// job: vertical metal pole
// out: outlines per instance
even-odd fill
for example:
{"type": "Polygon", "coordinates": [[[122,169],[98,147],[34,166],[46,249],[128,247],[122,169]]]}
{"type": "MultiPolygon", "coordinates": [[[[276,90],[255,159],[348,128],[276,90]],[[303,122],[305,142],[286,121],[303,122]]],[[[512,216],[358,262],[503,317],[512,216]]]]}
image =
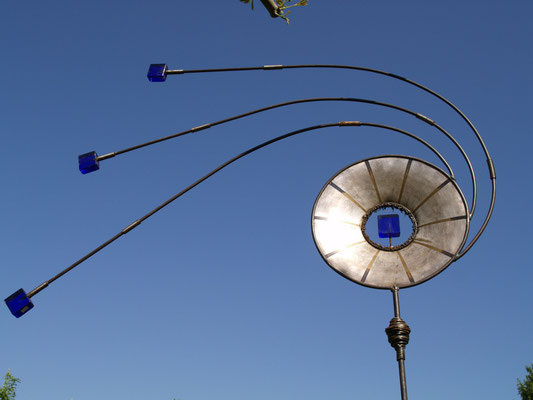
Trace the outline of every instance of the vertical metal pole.
{"type": "Polygon", "coordinates": [[[392,289],[393,297],[394,311],[394,315],[396,318],[400,318],[400,314],[399,295],[399,290],[396,286],[392,289]]]}
{"type": "Polygon", "coordinates": [[[399,294],[399,289],[396,287],[392,288],[394,307],[394,317],[390,322],[389,326],[385,329],[390,345],[396,350],[399,372],[401,395],[401,400],[408,400],[407,392],[406,377],[404,360],[405,362],[405,347],[409,341],[409,335],[411,331],[408,325],[402,320],[400,315],[399,294]]]}

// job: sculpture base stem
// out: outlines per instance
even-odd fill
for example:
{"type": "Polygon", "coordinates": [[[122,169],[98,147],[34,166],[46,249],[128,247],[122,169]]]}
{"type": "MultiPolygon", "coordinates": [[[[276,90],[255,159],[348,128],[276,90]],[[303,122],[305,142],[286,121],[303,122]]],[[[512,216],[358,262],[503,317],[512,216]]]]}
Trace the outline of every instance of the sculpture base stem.
{"type": "Polygon", "coordinates": [[[409,335],[411,331],[410,327],[400,317],[399,297],[398,295],[399,289],[395,287],[392,289],[394,302],[394,307],[395,317],[391,319],[389,326],[385,330],[389,342],[396,352],[399,369],[400,384],[401,392],[401,400],[408,400],[407,393],[406,378],[404,361],[405,359],[405,348],[409,341],[409,335]]]}

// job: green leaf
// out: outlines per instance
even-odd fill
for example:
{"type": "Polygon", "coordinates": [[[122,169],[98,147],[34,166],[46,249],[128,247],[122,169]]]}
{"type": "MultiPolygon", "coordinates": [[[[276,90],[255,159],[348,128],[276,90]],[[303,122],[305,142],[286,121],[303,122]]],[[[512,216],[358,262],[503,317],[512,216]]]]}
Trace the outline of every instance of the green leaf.
{"type": "Polygon", "coordinates": [[[16,387],[20,380],[20,379],[13,377],[9,369],[5,376],[3,385],[0,389],[0,400],[14,400],[16,395],[16,387]]]}

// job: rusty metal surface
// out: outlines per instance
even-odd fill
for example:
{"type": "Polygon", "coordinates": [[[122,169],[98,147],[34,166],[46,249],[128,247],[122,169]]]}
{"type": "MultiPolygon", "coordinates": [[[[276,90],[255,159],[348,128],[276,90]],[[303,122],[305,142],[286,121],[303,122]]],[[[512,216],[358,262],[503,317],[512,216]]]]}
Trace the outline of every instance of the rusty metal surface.
{"type": "Polygon", "coordinates": [[[440,169],[422,160],[405,156],[382,156],[360,161],[340,171],[326,184],[318,196],[313,209],[312,220],[313,235],[318,251],[329,266],[348,279],[366,286],[385,289],[410,287],[423,282],[443,271],[455,258],[465,244],[469,227],[468,206],[460,189],[449,175],[440,169]],[[412,240],[407,246],[396,249],[381,250],[370,244],[363,234],[361,228],[364,219],[372,209],[389,202],[397,203],[409,210],[416,220],[417,230],[412,240]]]}

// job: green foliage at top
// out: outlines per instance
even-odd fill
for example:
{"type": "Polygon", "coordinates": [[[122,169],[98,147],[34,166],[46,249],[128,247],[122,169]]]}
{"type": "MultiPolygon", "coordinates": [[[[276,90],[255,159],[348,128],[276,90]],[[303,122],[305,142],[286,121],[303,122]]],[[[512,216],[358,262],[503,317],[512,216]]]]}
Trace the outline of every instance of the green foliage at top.
{"type": "Polygon", "coordinates": [[[16,396],[16,387],[20,380],[20,379],[14,377],[8,369],[8,371],[5,376],[3,385],[0,389],[0,400],[14,400],[16,396]]]}
{"type": "Polygon", "coordinates": [[[518,379],[517,385],[517,389],[520,395],[522,400],[533,400],[533,363],[526,367],[527,374],[523,382],[518,379]]]}
{"type": "MultiPolygon", "coordinates": [[[[289,21],[288,16],[292,11],[286,11],[290,8],[298,6],[305,6],[308,4],[308,0],[298,0],[297,2],[292,4],[292,0],[275,0],[279,8],[279,12],[278,16],[286,21],[288,25],[289,21]]],[[[251,4],[252,11],[254,8],[253,0],[239,0],[242,2],[247,4],[251,4]]]]}

